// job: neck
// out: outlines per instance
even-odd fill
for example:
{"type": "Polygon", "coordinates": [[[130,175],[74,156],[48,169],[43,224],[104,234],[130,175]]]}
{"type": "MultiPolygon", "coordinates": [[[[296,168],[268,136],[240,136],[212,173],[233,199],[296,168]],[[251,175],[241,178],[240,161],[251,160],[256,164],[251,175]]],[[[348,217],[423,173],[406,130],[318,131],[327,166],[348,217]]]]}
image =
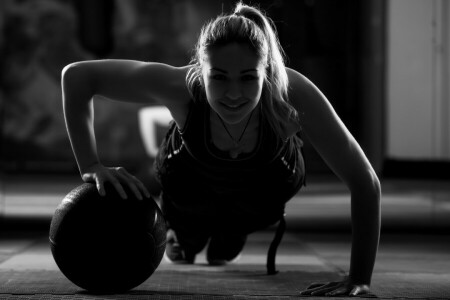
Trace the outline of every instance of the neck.
{"type": "Polygon", "coordinates": [[[230,156],[235,159],[236,153],[249,153],[255,149],[258,141],[259,134],[260,109],[257,108],[239,123],[235,124],[228,124],[221,120],[218,114],[211,110],[210,119],[211,129],[211,136],[213,144],[219,149],[223,151],[230,151],[230,156]]]}

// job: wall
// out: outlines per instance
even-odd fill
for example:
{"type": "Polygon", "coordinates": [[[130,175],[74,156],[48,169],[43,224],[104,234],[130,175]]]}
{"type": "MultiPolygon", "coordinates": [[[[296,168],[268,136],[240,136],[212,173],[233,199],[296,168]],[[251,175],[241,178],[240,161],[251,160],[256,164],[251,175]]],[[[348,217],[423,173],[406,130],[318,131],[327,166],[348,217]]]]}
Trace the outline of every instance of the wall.
{"type": "Polygon", "coordinates": [[[450,115],[449,100],[450,90],[449,81],[450,63],[449,59],[450,51],[450,2],[443,0],[389,0],[387,4],[387,20],[386,113],[387,157],[393,159],[418,160],[431,160],[446,161],[450,160],[450,115]]]}

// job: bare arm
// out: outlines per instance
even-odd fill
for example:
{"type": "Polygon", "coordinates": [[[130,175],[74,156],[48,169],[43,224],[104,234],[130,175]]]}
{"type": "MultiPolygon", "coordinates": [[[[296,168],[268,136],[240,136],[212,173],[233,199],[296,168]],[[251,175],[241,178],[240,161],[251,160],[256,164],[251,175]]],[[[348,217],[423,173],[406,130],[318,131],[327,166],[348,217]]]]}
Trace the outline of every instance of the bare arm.
{"type": "Polygon", "coordinates": [[[98,157],[93,122],[94,118],[93,105],[93,97],[96,95],[113,100],[127,102],[158,104],[165,105],[173,114],[178,116],[182,114],[189,99],[187,90],[184,83],[184,78],[187,68],[176,68],[161,64],[121,60],[103,60],[99,61],[88,61],[71,64],[64,68],[62,76],[63,106],[67,129],[72,146],[82,178],[86,181],[95,181],[100,193],[104,194],[103,182],[110,181],[125,198],[119,179],[128,183],[133,191],[138,194],[139,189],[146,192],[141,183],[120,167],[115,170],[117,176],[103,167],[98,157]]]}
{"type": "Polygon", "coordinates": [[[325,96],[306,78],[296,71],[288,70],[291,89],[290,94],[290,99],[300,114],[300,122],[305,133],[314,147],[337,176],[341,178],[348,187],[351,193],[352,241],[352,247],[349,277],[346,286],[330,287],[322,288],[325,294],[331,292],[338,293],[353,293],[355,289],[367,289],[370,284],[378,246],[380,227],[380,202],[381,190],[378,178],[370,163],[357,142],[339,118],[325,96]]]}

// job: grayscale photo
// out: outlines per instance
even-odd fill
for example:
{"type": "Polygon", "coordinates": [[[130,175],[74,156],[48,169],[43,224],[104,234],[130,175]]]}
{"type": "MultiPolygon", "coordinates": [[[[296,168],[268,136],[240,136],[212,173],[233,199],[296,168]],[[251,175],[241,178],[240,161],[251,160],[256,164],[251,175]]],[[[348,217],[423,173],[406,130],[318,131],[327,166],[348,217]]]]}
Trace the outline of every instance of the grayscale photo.
{"type": "Polygon", "coordinates": [[[268,299],[338,299],[361,298],[398,299],[450,299],[450,1],[444,0],[24,0],[0,0],[0,299],[268,299]]]}

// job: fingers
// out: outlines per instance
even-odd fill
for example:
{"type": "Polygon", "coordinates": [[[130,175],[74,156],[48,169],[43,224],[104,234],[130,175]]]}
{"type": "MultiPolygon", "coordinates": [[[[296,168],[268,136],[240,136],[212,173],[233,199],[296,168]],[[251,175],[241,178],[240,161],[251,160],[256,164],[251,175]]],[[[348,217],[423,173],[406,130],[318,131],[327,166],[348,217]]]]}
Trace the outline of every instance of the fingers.
{"type": "Polygon", "coordinates": [[[95,183],[98,191],[101,196],[105,196],[106,193],[105,192],[104,185],[102,180],[99,180],[98,175],[97,177],[96,173],[84,173],[82,176],[82,180],[87,183],[95,183]]]}
{"type": "Polygon", "coordinates": [[[309,286],[306,290],[300,293],[301,295],[322,296],[320,295],[329,296],[340,296],[344,295],[355,296],[365,294],[369,292],[369,286],[365,285],[350,285],[344,281],[340,282],[331,282],[327,284],[321,283],[314,283],[309,286]]]}
{"type": "Polygon", "coordinates": [[[128,198],[126,193],[121,184],[116,178],[112,178],[110,181],[113,186],[115,189],[119,194],[122,199],[126,199],[128,198]]]}
{"type": "Polygon", "coordinates": [[[141,181],[135,178],[137,182],[136,183],[138,187],[144,195],[148,198],[150,198],[150,196],[151,196],[149,191],[148,190],[141,181]]]}
{"type": "Polygon", "coordinates": [[[300,294],[303,295],[323,295],[328,292],[332,290],[337,288],[340,284],[343,284],[340,282],[331,282],[326,284],[318,283],[314,283],[307,288],[306,290],[301,292],[300,294]]]}
{"type": "Polygon", "coordinates": [[[322,287],[315,291],[311,293],[312,296],[316,296],[327,295],[325,296],[331,295],[331,293],[338,290],[341,291],[342,287],[341,284],[332,284],[334,285],[326,286],[322,287]]]}
{"type": "MultiPolygon", "coordinates": [[[[121,182],[114,177],[115,176],[105,175],[96,175],[95,178],[96,187],[98,191],[101,196],[106,196],[105,182],[106,183],[110,183],[114,188],[122,199],[127,199],[127,196],[125,191],[120,183],[121,182]]],[[[90,181],[85,181],[88,182],[90,181]]]]}
{"type": "Polygon", "coordinates": [[[137,199],[142,200],[144,194],[147,199],[150,195],[150,194],[143,184],[142,182],[122,168],[117,168],[117,171],[120,177],[133,193],[137,199]]]}
{"type": "Polygon", "coordinates": [[[98,180],[96,182],[96,186],[98,191],[101,196],[105,196],[106,194],[103,182],[98,180]]]}
{"type": "Polygon", "coordinates": [[[362,285],[357,285],[355,286],[344,286],[332,291],[325,294],[327,296],[337,296],[344,295],[355,296],[364,294],[368,293],[369,289],[368,286],[362,285]]]}
{"type": "Polygon", "coordinates": [[[326,297],[327,296],[333,296],[344,295],[348,295],[349,293],[350,288],[346,286],[342,286],[338,288],[327,292],[325,292],[326,297]]]}
{"type": "Polygon", "coordinates": [[[313,283],[309,286],[308,286],[307,290],[312,289],[314,289],[318,287],[326,285],[326,283],[313,283]]]}
{"type": "Polygon", "coordinates": [[[141,200],[143,199],[143,195],[148,198],[150,197],[150,193],[140,180],[126,171],[124,168],[106,168],[102,166],[90,172],[83,174],[82,177],[83,181],[95,183],[98,191],[101,196],[105,196],[106,194],[105,184],[110,183],[117,192],[122,199],[127,199],[128,196],[124,188],[127,187],[133,194],[137,199],[141,200]]]}

